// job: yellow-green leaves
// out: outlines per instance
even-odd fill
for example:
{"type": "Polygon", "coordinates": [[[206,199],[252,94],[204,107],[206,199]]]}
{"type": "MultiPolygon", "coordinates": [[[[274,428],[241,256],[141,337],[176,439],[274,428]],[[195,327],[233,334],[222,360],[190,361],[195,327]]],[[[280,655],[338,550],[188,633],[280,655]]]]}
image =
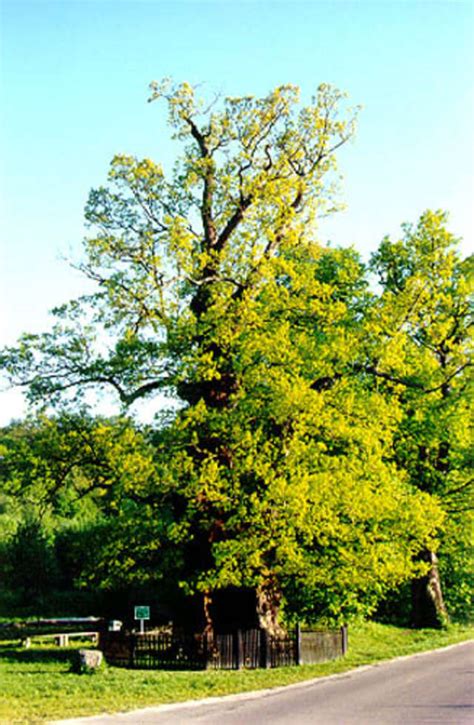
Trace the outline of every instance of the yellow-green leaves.
{"type": "MultiPolygon", "coordinates": [[[[106,581],[170,581],[190,592],[230,586],[270,587],[286,600],[287,611],[313,619],[324,616],[335,619],[371,609],[385,590],[415,573],[414,557],[426,546],[432,547],[443,518],[436,494],[442,489],[439,473],[440,421],[461,440],[460,425],[452,424],[459,405],[443,406],[447,393],[462,394],[468,355],[465,304],[468,282],[465,268],[459,265],[441,215],[429,212],[397,244],[385,239],[372,262],[384,289],[370,292],[367,271],[354,250],[323,248],[316,239],[318,214],[333,208],[337,149],[354,135],[355,113],[346,107],[343,93],[324,83],[309,104],[303,104],[296,86],[282,85],[263,97],[217,98],[206,104],[191,85],[165,82],[151,85],[151,97],[167,104],[173,134],[182,144],[181,154],[169,175],[154,161],[121,154],[113,158],[107,185],[92,191],[85,211],[90,231],[81,269],[97,287],[95,294],[57,310],[59,322],[48,335],[28,336],[1,356],[9,377],[28,387],[32,399],[60,401],[76,390],[83,396],[92,386],[111,390],[126,407],[141,399],[155,399],[158,413],[164,391],[178,403],[164,419],[142,433],[125,421],[88,423],[86,440],[95,457],[81,464],[81,480],[66,476],[82,490],[94,478],[90,496],[111,518],[99,571],[106,581]],[[416,476],[421,473],[425,485],[418,492],[416,476]],[[420,460],[419,443],[426,448],[420,460]]],[[[459,463],[465,444],[450,447],[449,484],[452,498],[465,482],[459,463]]],[[[29,456],[29,470],[35,481],[44,462],[29,456]]],[[[58,446],[76,454],[77,432],[58,446]]],[[[45,490],[55,488],[45,466],[45,490]]]]}

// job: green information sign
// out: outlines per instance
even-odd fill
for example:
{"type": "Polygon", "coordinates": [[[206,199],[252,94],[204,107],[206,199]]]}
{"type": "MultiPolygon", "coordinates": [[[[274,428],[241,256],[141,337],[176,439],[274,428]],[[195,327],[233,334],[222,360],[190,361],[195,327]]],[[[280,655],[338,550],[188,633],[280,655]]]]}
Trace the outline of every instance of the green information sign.
{"type": "Polygon", "coordinates": [[[141,605],[139,606],[135,606],[134,609],[134,618],[137,620],[149,620],[150,618],[150,607],[141,605]]]}

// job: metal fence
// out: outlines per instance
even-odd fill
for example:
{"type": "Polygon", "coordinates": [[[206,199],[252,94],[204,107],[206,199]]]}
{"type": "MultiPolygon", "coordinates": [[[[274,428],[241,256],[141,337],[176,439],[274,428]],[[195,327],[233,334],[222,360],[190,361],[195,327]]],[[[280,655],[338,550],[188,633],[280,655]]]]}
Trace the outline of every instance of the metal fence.
{"type": "Polygon", "coordinates": [[[336,630],[302,630],[298,627],[286,637],[271,637],[262,629],[237,630],[228,634],[219,634],[209,637],[197,634],[193,635],[167,634],[143,634],[115,632],[106,632],[102,634],[100,644],[106,659],[110,664],[132,668],[169,669],[214,669],[269,668],[303,664],[318,663],[343,656],[347,650],[347,627],[336,630]]]}

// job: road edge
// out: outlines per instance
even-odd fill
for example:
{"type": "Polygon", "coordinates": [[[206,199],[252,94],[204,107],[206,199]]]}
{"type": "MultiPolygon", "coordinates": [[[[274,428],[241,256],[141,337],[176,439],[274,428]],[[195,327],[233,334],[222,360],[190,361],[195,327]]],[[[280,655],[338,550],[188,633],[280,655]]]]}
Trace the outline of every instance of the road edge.
{"type": "Polygon", "coordinates": [[[381,660],[374,663],[352,668],[339,673],[306,679],[299,682],[256,690],[226,695],[202,698],[173,703],[166,703],[133,710],[122,711],[111,713],[98,713],[94,715],[68,719],[47,721],[45,725],[77,725],[86,724],[100,717],[104,721],[112,721],[119,716],[135,714],[138,719],[141,714],[149,714],[153,713],[160,714],[180,709],[186,709],[225,702],[234,702],[249,699],[254,699],[284,691],[299,689],[332,680],[345,678],[354,674],[395,662],[437,653],[474,643],[474,639],[464,640],[464,641],[429,650],[422,651],[381,660]]]}

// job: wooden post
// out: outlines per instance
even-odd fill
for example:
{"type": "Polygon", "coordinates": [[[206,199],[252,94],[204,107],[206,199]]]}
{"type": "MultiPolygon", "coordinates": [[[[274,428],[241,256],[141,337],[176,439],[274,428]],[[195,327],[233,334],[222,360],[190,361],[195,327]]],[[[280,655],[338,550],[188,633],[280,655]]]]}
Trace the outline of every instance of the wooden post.
{"type": "Polygon", "coordinates": [[[347,625],[343,625],[341,628],[341,640],[342,654],[343,656],[347,654],[348,648],[348,629],[347,625]]]}
{"type": "Polygon", "coordinates": [[[299,622],[297,622],[295,630],[296,649],[295,656],[295,662],[298,666],[303,664],[302,656],[301,639],[301,628],[299,622]]]}
{"type": "Polygon", "coordinates": [[[135,653],[135,646],[136,636],[133,634],[130,635],[129,644],[129,665],[132,669],[134,667],[135,653]]]}
{"type": "Polygon", "coordinates": [[[264,629],[260,629],[260,666],[266,669],[271,668],[270,654],[269,637],[268,632],[264,629]]]}
{"type": "Polygon", "coordinates": [[[233,642],[234,658],[235,668],[240,670],[243,666],[243,648],[242,631],[238,628],[233,634],[233,642]]]}
{"type": "Polygon", "coordinates": [[[214,643],[213,640],[208,632],[204,632],[203,639],[203,645],[204,669],[210,669],[212,665],[211,657],[214,643]]]}

